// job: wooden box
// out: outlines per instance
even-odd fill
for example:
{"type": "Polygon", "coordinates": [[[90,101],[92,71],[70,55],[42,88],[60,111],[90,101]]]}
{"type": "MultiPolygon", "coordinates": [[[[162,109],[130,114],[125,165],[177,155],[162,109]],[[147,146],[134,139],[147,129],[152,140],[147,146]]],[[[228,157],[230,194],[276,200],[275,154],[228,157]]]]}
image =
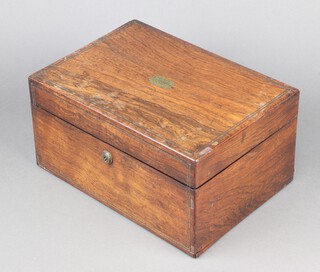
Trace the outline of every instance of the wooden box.
{"type": "Polygon", "coordinates": [[[31,97],[37,162],[40,166],[164,239],[193,257],[198,256],[223,235],[292,180],[294,169],[294,160],[299,91],[289,86],[204,50],[138,21],[134,20],[79,50],[30,76],[29,80],[31,97]]]}

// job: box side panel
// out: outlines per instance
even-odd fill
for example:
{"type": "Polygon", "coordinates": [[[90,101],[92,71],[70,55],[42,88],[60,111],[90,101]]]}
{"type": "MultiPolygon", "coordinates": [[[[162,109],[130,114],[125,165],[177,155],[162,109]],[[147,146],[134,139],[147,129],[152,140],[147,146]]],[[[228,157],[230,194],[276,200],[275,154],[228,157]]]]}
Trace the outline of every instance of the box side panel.
{"type": "Polygon", "coordinates": [[[294,88],[278,99],[271,105],[260,112],[255,115],[257,116],[251,116],[247,121],[240,125],[231,133],[226,135],[224,139],[219,140],[213,145],[212,149],[204,150],[208,154],[203,154],[196,163],[195,172],[195,187],[199,187],[212,177],[217,174],[244,154],[263,141],[268,137],[283,127],[298,114],[299,91],[294,88]]]}
{"type": "Polygon", "coordinates": [[[43,87],[36,83],[31,82],[31,92],[33,97],[34,105],[38,106],[81,129],[128,154],[164,173],[169,176],[174,178],[187,185],[189,185],[193,178],[193,164],[169,153],[151,144],[132,134],[127,133],[119,127],[98,116],[93,114],[93,112],[86,111],[76,106],[65,98],[58,96],[53,92],[43,87]]]}
{"type": "Polygon", "coordinates": [[[43,110],[33,107],[36,136],[38,160],[39,165],[94,198],[161,237],[177,247],[190,254],[190,218],[189,207],[190,195],[186,186],[181,184],[141,162],[90,135],[43,110]],[[113,160],[112,164],[108,165],[102,160],[101,155],[104,149],[111,153],[113,160]]]}
{"type": "Polygon", "coordinates": [[[222,236],[281,189],[292,180],[294,169],[295,139],[296,137],[296,117],[291,122],[257,146],[196,191],[196,252],[198,256],[222,236]]]}

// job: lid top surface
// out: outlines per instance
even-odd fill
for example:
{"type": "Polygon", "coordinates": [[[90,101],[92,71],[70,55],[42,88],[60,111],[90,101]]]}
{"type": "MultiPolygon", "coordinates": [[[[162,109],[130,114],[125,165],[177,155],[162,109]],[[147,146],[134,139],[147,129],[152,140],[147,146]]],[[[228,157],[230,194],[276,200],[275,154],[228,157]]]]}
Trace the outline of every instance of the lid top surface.
{"type": "Polygon", "coordinates": [[[152,27],[137,21],[132,21],[83,48],[34,74],[31,78],[77,103],[82,105],[122,125],[126,128],[164,147],[182,155],[193,159],[199,157],[208,147],[218,144],[226,135],[230,135],[239,126],[256,113],[264,109],[275,100],[287,92],[288,86],[183,41],[152,27]]]}

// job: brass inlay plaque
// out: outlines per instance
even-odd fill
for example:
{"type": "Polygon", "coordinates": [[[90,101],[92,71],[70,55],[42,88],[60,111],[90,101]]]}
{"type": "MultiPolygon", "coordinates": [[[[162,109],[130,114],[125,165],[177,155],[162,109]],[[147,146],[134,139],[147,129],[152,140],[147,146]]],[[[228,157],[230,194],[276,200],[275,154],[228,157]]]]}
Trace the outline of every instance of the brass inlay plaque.
{"type": "Polygon", "coordinates": [[[169,89],[173,88],[175,84],[174,83],[174,82],[164,77],[160,76],[154,76],[150,78],[149,77],[149,81],[153,84],[157,86],[162,88],[169,89]]]}

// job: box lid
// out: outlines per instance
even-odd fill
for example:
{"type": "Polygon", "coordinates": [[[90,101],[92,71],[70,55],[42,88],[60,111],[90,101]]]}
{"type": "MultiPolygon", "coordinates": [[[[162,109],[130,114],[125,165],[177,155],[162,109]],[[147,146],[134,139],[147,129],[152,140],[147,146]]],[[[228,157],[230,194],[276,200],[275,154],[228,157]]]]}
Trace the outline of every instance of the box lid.
{"type": "Polygon", "coordinates": [[[280,128],[297,114],[296,110],[298,91],[293,88],[181,40],[143,23],[135,20],[128,23],[81,49],[32,75],[29,79],[35,103],[52,113],[73,124],[185,184],[193,188],[200,186],[280,128]]]}

